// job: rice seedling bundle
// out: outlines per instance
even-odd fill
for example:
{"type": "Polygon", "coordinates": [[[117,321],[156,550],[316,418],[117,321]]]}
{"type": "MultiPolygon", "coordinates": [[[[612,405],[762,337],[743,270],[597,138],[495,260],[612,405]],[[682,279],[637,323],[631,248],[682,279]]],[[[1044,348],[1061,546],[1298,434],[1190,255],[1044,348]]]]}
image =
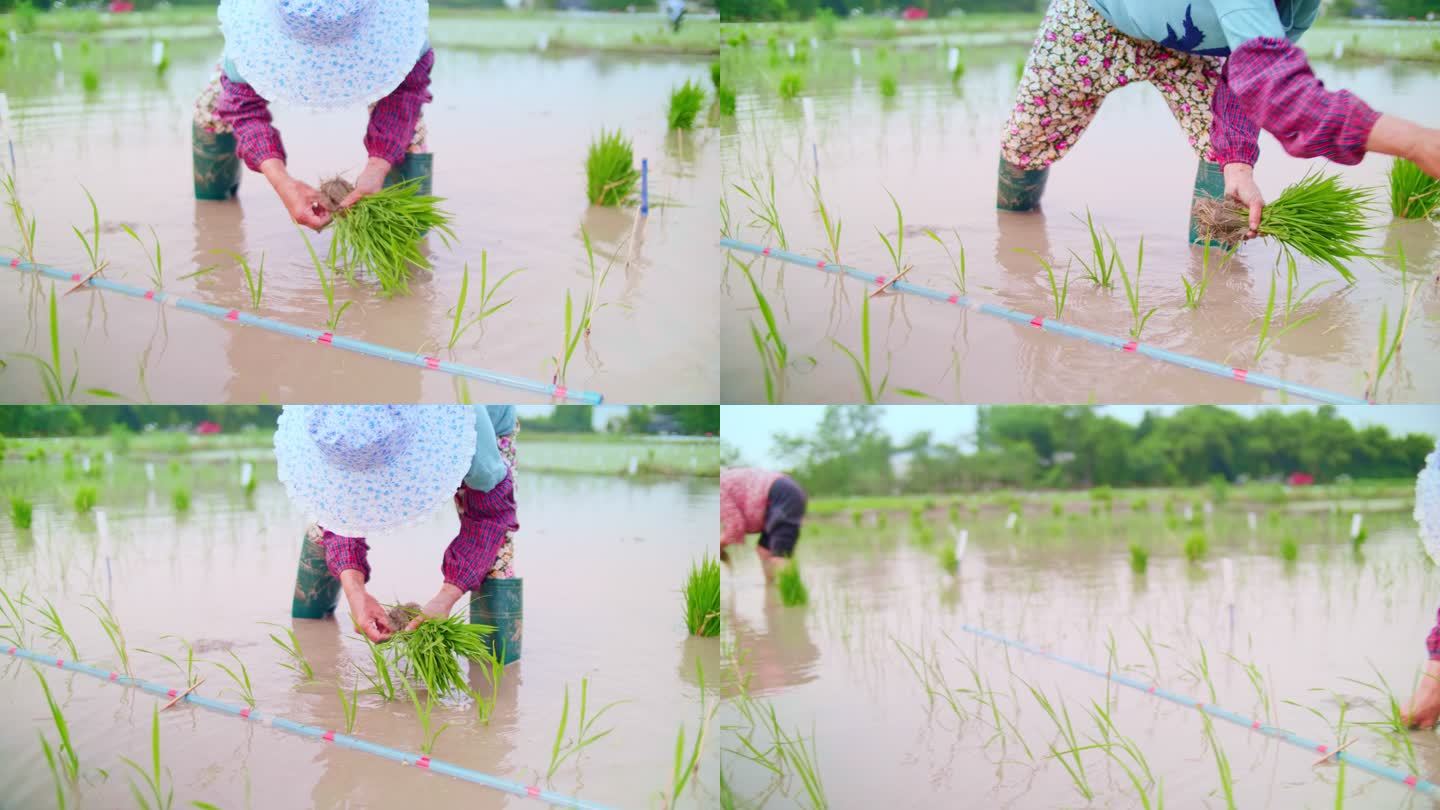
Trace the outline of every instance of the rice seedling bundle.
{"type": "Polygon", "coordinates": [[[782,602],[786,607],[804,605],[808,603],[808,590],[805,585],[796,562],[792,560],[782,568],[776,578],[777,585],[782,602]]]}
{"type": "Polygon", "coordinates": [[[634,198],[635,188],[639,181],[639,173],[635,170],[632,142],[619,131],[609,132],[602,129],[598,139],[592,142],[588,151],[586,164],[587,198],[592,205],[609,206],[622,206],[634,198]]]}
{"type": "Polygon", "coordinates": [[[688,79],[683,85],[671,92],[667,114],[668,127],[672,130],[691,130],[707,96],[702,86],[688,79]]]}
{"type": "Polygon", "coordinates": [[[687,579],[684,595],[686,624],[690,635],[705,637],[718,636],[720,631],[720,569],[718,560],[707,556],[697,567],[694,563],[687,579]]]}
{"type": "Polygon", "coordinates": [[[352,278],[357,269],[369,272],[380,284],[384,295],[409,294],[408,281],[412,266],[425,269],[430,267],[429,258],[418,248],[419,241],[430,231],[436,232],[447,245],[455,236],[450,224],[453,219],[449,213],[439,208],[442,198],[419,193],[420,177],[392,185],[360,199],[348,208],[341,208],[340,203],[354,190],[350,182],[338,177],[322,182],[320,191],[326,207],[334,214],[331,256],[344,267],[348,277],[352,278]]]}
{"type": "MultiPolygon", "coordinates": [[[[1354,274],[1345,266],[1348,261],[1372,257],[1360,244],[1369,229],[1365,219],[1373,204],[1373,190],[1342,185],[1338,176],[1311,173],[1282,191],[1278,197],[1265,206],[1259,230],[1260,235],[1281,243],[1285,248],[1332,267],[1348,282],[1354,282],[1354,274]]],[[[1203,238],[1233,245],[1241,242],[1248,233],[1248,208],[1232,199],[1199,199],[1194,207],[1198,234],[1203,238]]]]}
{"type": "Polygon", "coordinates": [[[1390,202],[1392,213],[1400,218],[1427,218],[1440,209],[1440,179],[1430,177],[1413,162],[1397,157],[1393,162],[1388,176],[1390,188],[1390,202]]]}
{"type": "Polygon", "coordinates": [[[440,696],[457,691],[468,692],[468,680],[460,667],[459,658],[484,663],[492,663],[493,657],[484,641],[485,637],[493,633],[495,628],[486,625],[470,624],[467,616],[462,613],[443,618],[427,617],[412,630],[399,630],[390,640],[393,655],[397,664],[407,667],[410,673],[419,677],[431,695],[440,696]]]}

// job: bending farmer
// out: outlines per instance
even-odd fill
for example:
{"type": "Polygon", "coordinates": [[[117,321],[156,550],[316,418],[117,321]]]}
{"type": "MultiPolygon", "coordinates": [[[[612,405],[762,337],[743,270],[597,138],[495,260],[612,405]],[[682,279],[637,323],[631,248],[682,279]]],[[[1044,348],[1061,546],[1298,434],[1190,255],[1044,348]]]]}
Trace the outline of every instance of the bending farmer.
{"type": "MultiPolygon", "coordinates": [[[[453,504],[459,514],[460,529],[445,551],[441,562],[442,586],[422,608],[424,616],[448,616],[464,593],[478,590],[486,578],[513,578],[513,536],[518,527],[514,495],[515,437],[519,428],[512,406],[386,405],[289,406],[283,409],[275,437],[278,474],[292,500],[315,520],[303,544],[294,600],[295,617],[317,618],[333,611],[343,589],[357,628],[373,641],[381,642],[400,629],[366,587],[371,574],[366,535],[415,523],[440,507],[453,504]]],[[[413,628],[422,619],[418,615],[408,625],[413,628]]]]}
{"type": "Polygon", "coordinates": [[[721,471],[720,484],[721,556],[728,563],[727,545],[743,545],[747,534],[760,534],[757,552],[762,562],[767,580],[772,579],[794,553],[806,509],[807,497],[803,489],[788,476],[781,473],[753,468],[728,468],[721,471]]]}
{"type": "MultiPolygon", "coordinates": [[[[1050,166],[1073,147],[1110,91],[1143,80],[1158,88],[1201,161],[1195,188],[1196,197],[1232,197],[1249,207],[1250,237],[1256,236],[1264,201],[1252,173],[1259,154],[1258,135],[1262,128],[1278,138],[1287,153],[1299,157],[1322,157],[1341,164],[1356,164],[1370,151],[1408,158],[1433,177],[1440,177],[1440,132],[1376,111],[1348,91],[1327,91],[1295,43],[1317,18],[1321,0],[1052,0],[1022,74],[1017,100],[1003,134],[996,206],[1021,212],[1038,206],[1050,166]]],[[[1191,241],[1198,240],[1192,220],[1191,241]]]]}
{"type": "MultiPolygon", "coordinates": [[[[1440,564],[1440,443],[1435,450],[1427,456],[1426,465],[1417,478],[1414,515],[1419,527],[1422,544],[1433,560],[1440,564]]],[[[1428,660],[1415,694],[1411,700],[1405,714],[1407,721],[1412,728],[1435,726],[1440,717],[1440,612],[1437,612],[1437,624],[1429,633],[1426,642],[1428,660]]]]}
{"type": "Polygon", "coordinates": [[[221,0],[218,13],[226,47],[221,71],[197,103],[196,124],[209,133],[233,131],[238,154],[249,168],[265,175],[294,221],[319,231],[333,216],[317,189],[289,175],[280,134],[273,125],[268,103],[278,101],[314,109],[332,109],[361,104],[371,105],[364,145],[370,158],[341,207],[382,189],[392,168],[400,167],[405,179],[429,175],[431,167],[420,110],[432,97],[428,89],[435,55],[428,43],[428,3],[417,0],[221,0]]]}

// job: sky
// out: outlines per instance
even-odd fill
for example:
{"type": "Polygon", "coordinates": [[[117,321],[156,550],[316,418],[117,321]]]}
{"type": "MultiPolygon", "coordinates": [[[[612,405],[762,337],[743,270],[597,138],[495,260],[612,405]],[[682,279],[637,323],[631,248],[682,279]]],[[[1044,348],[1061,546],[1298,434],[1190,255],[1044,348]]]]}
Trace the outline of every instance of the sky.
{"type": "MultiPolygon", "coordinates": [[[[772,436],[777,432],[810,433],[823,417],[824,406],[727,406],[722,407],[722,438],[724,443],[737,449],[743,464],[780,469],[784,464],[774,456],[772,436]]],[[[976,407],[962,405],[884,405],[875,407],[882,412],[880,423],[900,443],[918,432],[931,431],[937,441],[950,442],[973,434],[976,422],[976,407]]],[[[1382,425],[1394,433],[1440,434],[1440,406],[1418,405],[1388,405],[1384,406],[1337,406],[1338,414],[1358,426],[1382,425]]],[[[1097,411],[1133,424],[1138,423],[1147,410],[1170,413],[1183,406],[1151,406],[1114,405],[1097,407],[1097,411]]],[[[1288,410],[1317,410],[1319,405],[1268,406],[1288,410]]],[[[1251,415],[1258,406],[1229,406],[1229,409],[1251,415]]]]}

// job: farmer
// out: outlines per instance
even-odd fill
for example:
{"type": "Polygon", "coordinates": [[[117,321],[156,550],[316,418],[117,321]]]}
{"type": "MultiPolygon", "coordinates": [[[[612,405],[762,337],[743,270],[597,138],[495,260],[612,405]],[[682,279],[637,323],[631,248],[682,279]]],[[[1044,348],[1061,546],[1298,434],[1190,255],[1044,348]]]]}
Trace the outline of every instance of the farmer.
{"type": "MultiPolygon", "coordinates": [[[[1257,233],[1265,200],[1253,177],[1260,128],[1275,136],[1291,156],[1324,158],[1346,165],[1356,164],[1370,151],[1409,158],[1430,176],[1440,177],[1440,132],[1376,110],[1347,91],[1328,91],[1312,71],[1303,52],[1294,43],[1316,20],[1321,0],[1052,0],[1024,69],[1015,106],[1003,133],[997,197],[999,209],[1028,212],[1039,204],[1050,166],[1075,145],[1108,93],[1131,82],[1148,81],[1159,90],[1201,161],[1195,184],[1196,198],[1227,196],[1249,208],[1249,237],[1257,233]]],[[[1200,241],[1192,220],[1191,241],[1200,241]]]]}
{"type": "Polygon", "coordinates": [[[672,26],[672,31],[677,34],[680,29],[682,22],[686,12],[685,0],[665,0],[665,7],[672,26]]]}
{"type": "Polygon", "coordinates": [[[793,480],[782,473],[754,468],[728,468],[721,471],[720,489],[721,556],[728,564],[727,546],[743,544],[747,534],[760,534],[757,553],[762,563],[767,581],[772,580],[793,554],[798,540],[807,502],[806,492],[793,480]]]}
{"type": "MultiPolygon", "coordinates": [[[[415,523],[443,505],[452,504],[459,514],[459,531],[446,550],[441,563],[442,586],[421,610],[426,616],[447,616],[465,593],[478,590],[486,578],[513,578],[513,536],[518,527],[514,494],[515,438],[520,426],[511,406],[386,405],[288,405],[282,412],[274,439],[279,476],[292,500],[316,520],[304,540],[294,602],[296,618],[316,618],[333,611],[341,590],[347,598],[355,625],[372,641],[381,642],[400,629],[366,588],[370,575],[366,535],[415,523]]],[[[412,629],[422,618],[416,615],[407,625],[412,629]]]]}
{"type": "MultiPolygon", "coordinates": [[[[1435,450],[1427,456],[1426,465],[1417,478],[1414,516],[1419,526],[1422,543],[1433,560],[1440,564],[1440,443],[1435,450]]],[[[1421,681],[1406,711],[1406,718],[1411,728],[1434,727],[1440,718],[1440,612],[1437,612],[1437,624],[1428,635],[1426,643],[1428,658],[1421,681]]]]}
{"type": "Polygon", "coordinates": [[[250,169],[264,175],[295,222],[319,231],[332,217],[317,189],[289,175],[281,136],[271,122],[269,103],[277,101],[315,109],[333,109],[365,103],[371,108],[364,142],[369,158],[341,208],[381,189],[392,169],[406,162],[408,154],[424,154],[422,174],[430,173],[421,107],[433,98],[428,89],[435,56],[428,42],[428,3],[417,0],[221,0],[219,18],[226,45],[221,69],[197,102],[196,123],[210,133],[233,131],[239,156],[250,169]]]}

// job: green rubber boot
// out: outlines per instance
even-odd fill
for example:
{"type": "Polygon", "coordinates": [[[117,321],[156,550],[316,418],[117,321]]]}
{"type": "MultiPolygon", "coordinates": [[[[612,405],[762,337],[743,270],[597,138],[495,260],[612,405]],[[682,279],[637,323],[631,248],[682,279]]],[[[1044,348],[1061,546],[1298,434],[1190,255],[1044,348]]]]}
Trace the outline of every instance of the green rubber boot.
{"type": "Polygon", "coordinates": [[[492,652],[503,665],[519,659],[522,646],[523,579],[517,577],[508,579],[487,578],[477,593],[472,594],[470,622],[474,624],[490,625],[496,628],[495,633],[487,637],[486,642],[492,652]]]}
{"type": "Polygon", "coordinates": [[[241,163],[236,151],[237,143],[234,133],[211,133],[192,121],[192,145],[194,194],[197,200],[226,200],[237,193],[241,175],[241,163]]]}
{"type": "Polygon", "coordinates": [[[1202,239],[1198,232],[1197,222],[1193,212],[1193,202],[1203,199],[1218,199],[1223,197],[1225,185],[1222,168],[1219,164],[1202,160],[1197,167],[1188,236],[1190,244],[1202,246],[1208,243],[1211,248],[1227,249],[1231,246],[1218,241],[1202,239]]]}
{"type": "Polygon", "coordinates": [[[292,618],[319,619],[335,613],[341,588],[340,580],[329,573],[324,547],[306,536],[302,543],[292,604],[292,618]]]}
{"type": "Polygon", "coordinates": [[[432,193],[433,153],[414,153],[407,155],[401,163],[393,167],[387,175],[384,183],[386,187],[417,178],[422,178],[418,184],[418,194],[427,196],[432,193]]]}
{"type": "Polygon", "coordinates": [[[1001,157],[999,164],[996,208],[1003,210],[1020,212],[1034,210],[1039,204],[1044,191],[1049,169],[1028,170],[1010,163],[1001,157]]]}

